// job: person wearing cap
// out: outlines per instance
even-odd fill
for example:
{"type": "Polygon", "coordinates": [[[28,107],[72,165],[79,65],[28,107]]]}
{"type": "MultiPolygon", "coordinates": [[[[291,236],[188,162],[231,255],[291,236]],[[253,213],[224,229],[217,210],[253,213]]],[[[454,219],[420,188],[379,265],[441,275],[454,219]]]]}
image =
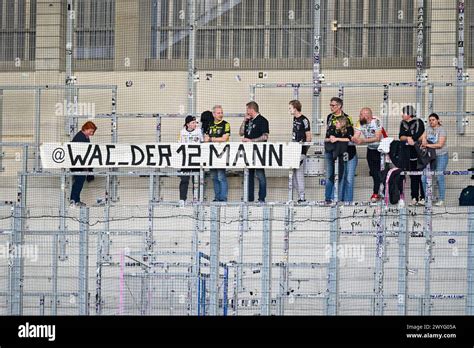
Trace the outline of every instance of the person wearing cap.
{"type": "MultiPolygon", "coordinates": [[[[408,105],[402,108],[402,119],[399,132],[399,140],[406,143],[405,150],[409,159],[409,171],[417,171],[417,164],[418,156],[414,144],[421,140],[425,130],[424,122],[420,119],[416,117],[416,109],[412,106],[408,105]]],[[[411,200],[410,205],[424,205],[425,201],[425,195],[422,184],[421,175],[410,175],[411,195],[411,200]]]]}
{"type": "MultiPolygon", "coordinates": [[[[179,138],[180,143],[199,143],[203,142],[203,136],[201,130],[197,128],[197,124],[195,116],[188,115],[185,119],[185,123],[180,133],[179,138]]],[[[184,205],[184,204],[187,199],[187,195],[189,184],[190,175],[182,175],[181,178],[179,187],[180,201],[180,205],[184,205]]],[[[182,172],[199,172],[199,169],[183,169],[182,172]]],[[[195,185],[195,176],[192,175],[193,185],[195,185]]]]}
{"type": "MultiPolygon", "coordinates": [[[[209,128],[204,136],[204,142],[228,142],[230,138],[230,124],[223,120],[223,109],[221,105],[216,105],[212,108],[214,120],[209,124],[209,128]]],[[[222,202],[227,201],[228,189],[228,185],[225,168],[219,169],[211,169],[214,184],[215,202],[222,202]]]]}

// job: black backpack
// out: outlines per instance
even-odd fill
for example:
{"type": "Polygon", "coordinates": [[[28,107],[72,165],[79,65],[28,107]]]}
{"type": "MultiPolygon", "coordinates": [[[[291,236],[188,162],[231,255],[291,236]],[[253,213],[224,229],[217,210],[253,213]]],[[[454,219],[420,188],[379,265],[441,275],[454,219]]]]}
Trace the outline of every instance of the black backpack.
{"type": "Polygon", "coordinates": [[[466,186],[461,192],[459,199],[459,205],[462,206],[474,206],[474,186],[466,186]]]}

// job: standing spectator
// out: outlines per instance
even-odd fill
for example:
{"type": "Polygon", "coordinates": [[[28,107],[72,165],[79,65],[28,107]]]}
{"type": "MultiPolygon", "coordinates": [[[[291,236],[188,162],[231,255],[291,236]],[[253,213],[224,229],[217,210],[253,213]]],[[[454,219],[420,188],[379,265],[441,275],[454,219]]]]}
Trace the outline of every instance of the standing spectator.
{"type": "MultiPolygon", "coordinates": [[[[213,114],[214,120],[210,122],[208,132],[205,134],[204,139],[205,142],[228,142],[230,137],[230,124],[223,120],[223,109],[221,105],[217,105],[213,107],[213,114]]],[[[213,176],[214,187],[215,197],[214,201],[217,202],[217,201],[222,202],[227,201],[228,189],[228,184],[225,169],[210,169],[213,176]]]]}
{"type": "MultiPolygon", "coordinates": [[[[71,189],[70,202],[71,206],[86,206],[80,199],[80,195],[83,188],[84,183],[87,179],[88,182],[92,181],[95,178],[91,175],[78,175],[73,177],[73,184],[71,189]]],[[[72,140],[72,142],[79,142],[90,143],[90,137],[94,135],[97,127],[92,121],[88,121],[81,127],[81,131],[76,134],[72,140]]],[[[70,172],[91,171],[93,169],[82,168],[72,168],[70,172]]]]}
{"type": "MultiPolygon", "coordinates": [[[[349,143],[354,135],[354,128],[349,123],[348,117],[341,117],[336,120],[335,125],[331,125],[326,132],[325,147],[325,151],[331,155],[330,160],[334,163],[337,158],[338,162],[338,173],[345,173],[347,167],[352,159],[349,154],[349,143]]],[[[338,186],[338,198],[340,201],[344,201],[345,194],[344,189],[344,183],[342,179],[338,186]]]]}
{"type": "MultiPolygon", "coordinates": [[[[198,129],[196,119],[194,116],[188,115],[185,120],[185,124],[180,133],[179,141],[182,143],[200,143],[203,141],[203,137],[201,129],[198,129]]],[[[180,196],[180,205],[184,205],[184,204],[187,199],[187,195],[189,184],[190,175],[185,175],[181,177],[179,188],[180,196]]],[[[199,169],[183,169],[182,172],[199,172],[199,169]]],[[[195,184],[195,176],[192,176],[193,187],[195,184]]]]}
{"type": "MultiPolygon", "coordinates": [[[[333,201],[334,192],[335,170],[335,163],[332,158],[332,154],[326,152],[325,155],[326,182],[325,189],[325,200],[328,205],[333,201]]],[[[342,111],[343,105],[342,98],[332,97],[329,105],[332,112],[327,117],[326,123],[328,130],[330,126],[335,126],[336,121],[344,117],[348,119],[348,125],[353,126],[352,118],[342,111]]],[[[356,160],[350,164],[352,166],[350,172],[355,174],[355,169],[357,162],[355,146],[352,146],[350,150],[348,149],[349,158],[352,153],[352,159],[356,158],[356,160]]],[[[345,173],[338,172],[339,180],[339,192],[343,187],[344,178],[349,181],[350,177],[349,173],[345,173]]],[[[353,174],[352,177],[352,182],[346,186],[347,190],[347,198],[351,198],[351,191],[353,188],[353,174]]],[[[348,166],[344,166],[345,170],[348,170],[348,166]]],[[[329,142],[329,137],[324,140],[329,142]]],[[[339,197],[344,198],[344,197],[339,194],[339,197]]]]}
{"type": "Polygon", "coordinates": [[[210,111],[204,111],[203,113],[202,111],[200,122],[201,122],[201,126],[202,134],[204,135],[208,133],[210,123],[214,120],[213,113],[210,111]]]}
{"type": "Polygon", "coordinates": [[[369,168],[369,173],[373,180],[373,193],[370,199],[373,203],[380,199],[379,192],[381,181],[381,157],[380,153],[377,149],[382,137],[382,127],[380,119],[374,117],[370,108],[366,107],[360,110],[359,119],[355,127],[355,134],[352,140],[356,145],[367,144],[367,160],[369,168]]]}
{"type": "MultiPolygon", "coordinates": [[[[402,108],[402,121],[400,125],[399,140],[406,143],[405,150],[409,159],[409,171],[417,171],[417,162],[418,156],[414,145],[419,139],[420,141],[425,129],[424,122],[416,117],[416,111],[414,107],[409,105],[402,108]]],[[[420,175],[410,175],[411,187],[411,197],[412,199],[410,205],[425,205],[425,196],[420,175]]]]}
{"type": "MultiPolygon", "coordinates": [[[[439,117],[436,113],[432,113],[429,117],[429,127],[427,127],[425,132],[422,137],[422,146],[426,148],[432,148],[436,150],[436,163],[434,167],[436,171],[445,171],[447,168],[449,156],[446,142],[447,140],[447,131],[441,124],[439,117]]],[[[439,194],[439,199],[435,204],[436,206],[440,206],[444,205],[445,199],[445,192],[446,188],[444,175],[435,176],[438,182],[439,194]]],[[[426,176],[422,176],[423,187],[426,193],[426,176]]]]}
{"type": "MultiPolygon", "coordinates": [[[[239,135],[243,137],[242,142],[265,142],[268,140],[269,132],[269,125],[268,120],[259,113],[259,107],[257,103],[253,101],[246,104],[246,115],[239,131],[239,135]]],[[[264,203],[266,198],[266,181],[265,170],[263,169],[249,169],[248,190],[248,202],[254,202],[255,176],[257,176],[259,182],[258,203],[264,203]]]]}
{"type": "MultiPolygon", "coordinates": [[[[300,100],[293,100],[289,102],[289,111],[293,118],[293,123],[292,142],[312,142],[312,136],[310,128],[310,123],[307,117],[302,114],[302,106],[300,100]]],[[[300,160],[300,167],[294,170],[293,177],[293,186],[296,190],[298,194],[298,203],[305,203],[305,180],[304,176],[305,168],[305,160],[309,146],[302,146],[302,150],[300,160]]]]}

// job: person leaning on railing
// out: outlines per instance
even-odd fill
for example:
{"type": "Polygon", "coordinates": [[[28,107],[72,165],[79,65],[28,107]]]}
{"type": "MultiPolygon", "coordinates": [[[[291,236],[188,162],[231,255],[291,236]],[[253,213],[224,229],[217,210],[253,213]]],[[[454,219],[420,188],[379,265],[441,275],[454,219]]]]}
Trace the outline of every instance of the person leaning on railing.
{"type": "MultiPolygon", "coordinates": [[[[209,128],[204,136],[204,142],[228,142],[230,138],[230,124],[223,120],[224,115],[222,105],[216,105],[212,108],[214,120],[209,124],[209,128]]],[[[215,197],[214,202],[222,202],[227,201],[228,191],[228,185],[225,168],[218,169],[210,169],[213,177],[215,197]]]]}
{"type": "MultiPolygon", "coordinates": [[[[431,170],[440,171],[445,171],[447,168],[449,158],[447,146],[447,131],[442,125],[438,115],[434,112],[428,117],[429,125],[422,136],[422,146],[426,148],[431,148],[436,150],[436,160],[435,164],[431,170]]],[[[444,175],[439,175],[433,178],[437,179],[439,191],[439,198],[435,205],[440,206],[444,205],[446,188],[444,175]]],[[[422,180],[424,191],[426,192],[427,177],[423,175],[422,180]]]]}
{"type": "MultiPolygon", "coordinates": [[[[84,183],[87,179],[88,182],[93,180],[95,178],[91,175],[86,176],[84,175],[73,176],[73,183],[71,191],[70,202],[71,206],[85,206],[85,203],[81,202],[80,197],[81,192],[83,188],[84,183]]],[[[91,121],[87,121],[82,127],[80,131],[76,134],[72,140],[72,142],[83,142],[90,143],[90,137],[94,135],[98,127],[91,121]]],[[[92,171],[92,169],[86,168],[87,169],[81,168],[71,168],[71,172],[84,171],[92,171]]]]}
{"type": "MultiPolygon", "coordinates": [[[[409,171],[417,171],[418,156],[414,145],[419,140],[420,140],[425,130],[424,123],[422,120],[416,117],[416,111],[414,107],[409,105],[402,108],[402,120],[400,124],[399,136],[399,140],[405,143],[404,151],[409,160],[409,171]]],[[[418,175],[410,175],[411,195],[411,200],[410,205],[425,205],[425,195],[421,181],[421,177],[418,175]]]]}

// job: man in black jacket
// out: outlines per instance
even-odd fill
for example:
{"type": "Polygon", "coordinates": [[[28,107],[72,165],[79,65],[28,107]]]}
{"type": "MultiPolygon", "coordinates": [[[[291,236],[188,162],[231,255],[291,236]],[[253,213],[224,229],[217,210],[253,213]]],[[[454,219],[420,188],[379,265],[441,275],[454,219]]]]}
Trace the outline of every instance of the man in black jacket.
{"type": "MultiPolygon", "coordinates": [[[[259,107],[257,103],[253,101],[246,104],[246,115],[239,131],[239,135],[243,137],[242,142],[265,142],[268,140],[269,132],[269,121],[259,113],[259,107]]],[[[254,202],[254,186],[255,176],[257,176],[259,182],[258,203],[264,203],[265,201],[267,192],[266,187],[266,181],[265,170],[263,169],[249,169],[248,190],[248,202],[254,202]]]]}
{"type": "MultiPolygon", "coordinates": [[[[80,200],[80,196],[86,177],[88,181],[93,180],[93,176],[77,175],[79,176],[73,176],[73,182],[70,199],[71,206],[84,206],[85,204],[80,200]]],[[[90,137],[94,135],[97,127],[92,121],[87,121],[82,127],[80,131],[76,134],[72,140],[72,142],[83,142],[90,143],[90,137]]],[[[91,171],[91,169],[87,169],[79,168],[76,169],[72,168],[70,172],[79,171],[91,171]]]]}
{"type": "MultiPolygon", "coordinates": [[[[408,171],[417,171],[417,164],[418,156],[414,145],[421,137],[425,131],[424,122],[420,119],[416,117],[416,109],[412,106],[405,106],[402,110],[402,121],[400,125],[399,137],[400,141],[405,142],[405,150],[410,159],[408,171]]],[[[422,185],[421,176],[419,175],[410,175],[411,187],[411,199],[412,197],[411,205],[424,205],[425,201],[425,196],[422,185]]]]}

